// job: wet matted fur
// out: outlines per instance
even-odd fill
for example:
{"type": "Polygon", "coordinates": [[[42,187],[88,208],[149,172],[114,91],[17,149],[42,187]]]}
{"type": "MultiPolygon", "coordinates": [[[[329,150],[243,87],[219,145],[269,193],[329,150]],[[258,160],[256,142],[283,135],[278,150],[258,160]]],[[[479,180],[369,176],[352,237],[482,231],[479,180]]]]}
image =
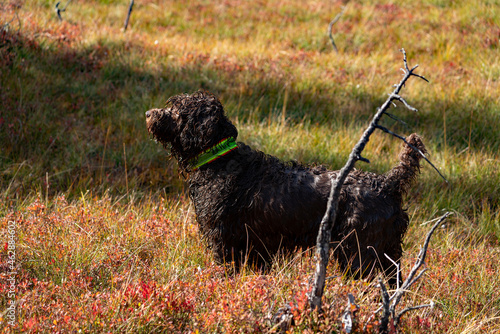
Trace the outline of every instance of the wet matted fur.
{"type": "MultiPolygon", "coordinates": [[[[238,133],[236,128],[225,115],[223,107],[217,97],[207,92],[200,91],[195,93],[178,95],[169,99],[165,108],[149,110],[146,114],[147,130],[177,159],[180,171],[188,176],[189,194],[194,206],[197,220],[202,235],[218,261],[222,263],[234,262],[238,266],[244,262],[262,265],[269,263],[278,252],[288,253],[297,249],[315,246],[319,225],[325,212],[331,184],[330,176],[339,173],[320,167],[308,167],[295,162],[284,162],[275,157],[253,149],[241,142],[237,143],[237,147],[219,158],[196,169],[192,167],[193,159],[227,138],[237,138],[238,133]]],[[[354,170],[346,179],[340,198],[337,217],[332,234],[333,253],[343,269],[365,276],[377,267],[389,272],[392,265],[384,253],[398,263],[402,254],[401,242],[408,226],[409,218],[403,207],[403,199],[418,174],[420,155],[403,144],[399,164],[383,175],[354,170]]],[[[425,152],[425,148],[419,136],[412,134],[407,139],[409,143],[425,152]]]]}

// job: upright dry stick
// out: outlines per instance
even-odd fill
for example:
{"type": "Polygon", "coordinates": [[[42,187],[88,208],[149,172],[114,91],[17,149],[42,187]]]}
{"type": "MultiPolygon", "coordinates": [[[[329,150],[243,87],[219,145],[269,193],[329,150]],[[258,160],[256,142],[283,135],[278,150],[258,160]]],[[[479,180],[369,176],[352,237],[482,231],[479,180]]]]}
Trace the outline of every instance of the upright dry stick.
{"type": "Polygon", "coordinates": [[[392,317],[394,329],[399,325],[400,319],[404,314],[410,311],[433,306],[433,302],[416,306],[411,306],[404,309],[397,314],[396,313],[396,309],[402,297],[416,281],[421,278],[426,269],[421,270],[417,275],[418,270],[424,265],[428,247],[432,236],[435,231],[450,214],[450,212],[446,212],[443,216],[440,217],[427,234],[425,241],[420,252],[419,253],[417,261],[409,273],[408,276],[401,286],[397,288],[393,295],[389,299],[386,288],[382,280],[379,280],[379,286],[381,290],[382,298],[382,306],[374,312],[374,314],[378,313],[382,308],[384,310],[380,321],[379,332],[382,333],[387,333],[390,320],[392,317]]]}
{"type": "Polygon", "coordinates": [[[126,31],[128,26],[129,21],[133,7],[134,3],[134,0],[131,0],[128,11],[126,19],[124,25],[124,31],[126,31]]]}
{"type": "Polygon", "coordinates": [[[55,10],[58,17],[61,22],[63,20],[61,14],[63,11],[64,13],[66,9],[69,4],[72,0],[69,0],[64,7],[65,8],[59,8],[60,2],[57,2],[55,6],[55,10]]]}
{"type": "MultiPolygon", "coordinates": [[[[396,85],[394,90],[382,106],[378,110],[367,129],[353,149],[346,164],[340,171],[335,180],[332,175],[330,193],[326,211],[320,225],[317,239],[316,252],[316,263],[314,277],[309,299],[311,310],[320,310],[322,305],[322,298],[325,285],[327,263],[329,259],[329,250],[331,238],[331,233],[336,217],[340,192],[343,184],[349,173],[354,167],[355,163],[359,160],[369,163],[369,160],[361,156],[361,153],[368,142],[370,136],[377,128],[390,132],[378,124],[384,113],[387,111],[394,100],[400,101],[411,110],[416,111],[416,109],[411,107],[403,98],[398,95],[400,91],[410,77],[415,76],[420,78],[428,82],[425,78],[412,72],[419,66],[417,65],[409,70],[405,51],[401,48],[405,68],[402,70],[404,74],[403,79],[396,85]]],[[[411,147],[425,157],[421,151],[411,145],[411,147]]],[[[399,136],[398,137],[406,142],[405,137],[399,136]]]]}

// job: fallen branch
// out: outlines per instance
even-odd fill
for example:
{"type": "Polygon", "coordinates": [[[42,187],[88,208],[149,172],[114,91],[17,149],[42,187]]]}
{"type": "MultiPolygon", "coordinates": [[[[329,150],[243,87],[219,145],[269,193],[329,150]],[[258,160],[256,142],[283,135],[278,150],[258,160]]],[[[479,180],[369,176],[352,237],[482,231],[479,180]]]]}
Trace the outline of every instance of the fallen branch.
{"type": "Polygon", "coordinates": [[[405,137],[399,135],[380,125],[377,124],[377,128],[389,134],[402,140],[403,141],[411,148],[422,156],[424,160],[428,162],[431,166],[440,176],[447,184],[448,182],[447,180],[440,172],[425,155],[424,153],[414,146],[407,141],[405,137]]]}
{"type": "Polygon", "coordinates": [[[57,2],[55,6],[55,10],[58,17],[61,22],[63,20],[61,14],[61,13],[65,11],[67,7],[72,0],[69,0],[64,7],[63,9],[59,8],[60,2],[57,2]]]}
{"type": "MultiPolygon", "coordinates": [[[[369,162],[368,159],[362,157],[361,154],[368,141],[371,134],[377,129],[381,129],[378,123],[382,117],[393,103],[394,100],[403,100],[398,94],[409,78],[415,76],[429,82],[422,76],[414,73],[414,70],[419,66],[417,65],[410,69],[408,67],[406,54],[403,48],[402,50],[405,69],[402,69],[404,75],[401,81],[396,85],[394,90],[382,106],[377,111],[371,122],[356,145],[351,152],[347,162],[338,174],[336,178],[332,175],[331,180],[331,188],[326,212],[322,219],[318,233],[315,258],[316,262],[315,271],[311,291],[308,297],[311,310],[321,310],[321,301],[325,285],[326,270],[329,257],[329,250],[333,225],[336,219],[337,210],[340,192],[343,184],[348,175],[358,160],[369,162]]],[[[409,106],[407,102],[403,104],[409,106]]],[[[399,136],[400,139],[405,137],[399,136]]],[[[413,107],[412,110],[417,110],[413,107]]],[[[415,150],[417,148],[411,147],[415,150]]]]}
{"type": "Polygon", "coordinates": [[[347,6],[342,6],[342,9],[340,13],[336,15],[336,17],[329,23],[328,30],[328,34],[333,47],[336,53],[337,52],[338,54],[338,50],[335,43],[334,38],[333,40],[332,29],[333,25],[339,20],[345,11],[345,10],[347,6]]]}

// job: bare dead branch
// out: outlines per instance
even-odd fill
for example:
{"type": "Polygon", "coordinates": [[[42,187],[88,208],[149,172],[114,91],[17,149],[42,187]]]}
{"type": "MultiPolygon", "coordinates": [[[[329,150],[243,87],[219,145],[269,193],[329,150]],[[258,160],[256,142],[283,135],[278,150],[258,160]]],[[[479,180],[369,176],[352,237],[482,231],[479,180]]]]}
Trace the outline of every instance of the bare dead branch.
{"type": "Polygon", "coordinates": [[[425,262],[426,255],[428,246],[430,242],[432,235],[437,228],[452,212],[447,212],[439,218],[428,233],[422,249],[419,254],[417,263],[413,267],[405,281],[402,285],[402,290],[407,288],[414,283],[412,280],[416,273],[425,262]]]}
{"type": "Polygon", "coordinates": [[[420,273],[415,276],[413,280],[409,282],[408,287],[410,287],[412,285],[421,278],[421,275],[422,277],[424,273],[428,271],[427,267],[426,269],[425,267],[420,273]]]}
{"type": "Polygon", "coordinates": [[[377,124],[376,127],[384,132],[385,132],[404,141],[407,145],[422,156],[424,160],[430,164],[432,168],[436,171],[445,182],[448,183],[448,181],[442,174],[437,167],[435,167],[431,161],[426,157],[424,153],[417,148],[411,144],[407,142],[406,137],[401,136],[382,126],[377,124]]]}
{"type": "Polygon", "coordinates": [[[336,17],[329,23],[328,30],[328,34],[333,47],[336,53],[337,52],[338,54],[338,50],[334,41],[332,33],[332,28],[335,23],[339,20],[345,11],[345,10],[347,6],[342,6],[342,9],[340,13],[336,15],[336,17]]]}
{"type": "Polygon", "coordinates": [[[124,33],[127,29],[128,25],[131,14],[133,8],[134,2],[134,0],[131,0],[129,7],[127,16],[125,21],[124,28],[124,33]]]}
{"type": "Polygon", "coordinates": [[[344,331],[347,333],[351,333],[353,326],[353,316],[355,316],[355,312],[359,311],[359,307],[355,302],[354,296],[350,293],[348,293],[348,303],[346,309],[343,313],[341,319],[344,331]]]}
{"type": "Polygon", "coordinates": [[[401,96],[396,94],[393,94],[389,96],[391,96],[393,100],[397,100],[403,103],[405,107],[406,107],[410,110],[416,112],[419,110],[409,105],[401,96]]]}
{"type": "Polygon", "coordinates": [[[387,333],[387,328],[389,323],[390,315],[391,317],[390,306],[390,300],[389,295],[385,286],[382,280],[382,279],[379,278],[379,286],[381,290],[382,304],[383,312],[379,328],[379,332],[385,334],[387,333]]]}
{"type": "MultiPolygon", "coordinates": [[[[411,76],[417,76],[412,72],[416,67],[409,70],[405,50],[401,49],[403,56],[405,69],[403,69],[404,75],[402,79],[381,107],[377,111],[372,120],[360,139],[351,152],[346,163],[336,176],[331,175],[331,186],[329,198],[325,214],[322,219],[319,229],[317,240],[315,259],[316,263],[314,276],[311,291],[308,296],[310,306],[312,310],[321,310],[321,300],[325,285],[326,269],[329,257],[329,250],[331,238],[331,233],[336,216],[340,192],[343,184],[348,175],[358,160],[367,161],[367,158],[362,158],[361,153],[368,142],[371,134],[379,127],[378,123],[402,88],[411,76]]],[[[405,137],[398,136],[400,139],[405,137]]]]}
{"type": "Polygon", "coordinates": [[[396,269],[397,288],[398,289],[400,288],[399,283],[400,285],[400,264],[395,261],[390,257],[386,254],[384,252],[384,256],[389,260],[392,262],[396,269]]]}
{"type": "Polygon", "coordinates": [[[408,124],[402,120],[391,114],[387,112],[385,112],[385,116],[386,115],[392,119],[406,126],[408,126],[408,124]]]}
{"type": "Polygon", "coordinates": [[[357,159],[358,160],[363,162],[370,163],[369,159],[365,158],[361,156],[358,156],[357,159]]]}
{"type": "Polygon", "coordinates": [[[411,75],[418,77],[422,79],[427,82],[430,82],[426,78],[420,75],[413,73],[414,70],[419,66],[418,64],[413,67],[411,68],[413,69],[409,69],[407,61],[406,53],[405,53],[404,49],[401,49],[402,52],[404,56],[403,62],[404,60],[405,69],[402,69],[402,70],[405,74],[408,73],[412,73],[411,75]]]}

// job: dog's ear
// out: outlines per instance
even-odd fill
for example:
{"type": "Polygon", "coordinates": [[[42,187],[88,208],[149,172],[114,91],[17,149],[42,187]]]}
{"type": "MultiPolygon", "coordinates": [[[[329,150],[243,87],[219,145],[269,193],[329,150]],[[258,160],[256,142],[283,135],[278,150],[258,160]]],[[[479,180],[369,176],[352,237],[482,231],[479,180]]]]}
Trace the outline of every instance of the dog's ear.
{"type": "Polygon", "coordinates": [[[203,102],[202,106],[206,109],[202,111],[214,116],[219,117],[224,115],[224,109],[222,104],[218,98],[213,94],[209,92],[203,91],[201,91],[197,93],[200,94],[200,97],[203,102]]]}
{"type": "Polygon", "coordinates": [[[212,93],[205,91],[199,91],[192,95],[200,101],[200,109],[198,110],[199,114],[204,120],[199,123],[200,131],[205,139],[210,142],[210,145],[216,145],[219,141],[230,137],[237,138],[238,132],[236,128],[227,117],[223,106],[219,99],[212,93]]]}

